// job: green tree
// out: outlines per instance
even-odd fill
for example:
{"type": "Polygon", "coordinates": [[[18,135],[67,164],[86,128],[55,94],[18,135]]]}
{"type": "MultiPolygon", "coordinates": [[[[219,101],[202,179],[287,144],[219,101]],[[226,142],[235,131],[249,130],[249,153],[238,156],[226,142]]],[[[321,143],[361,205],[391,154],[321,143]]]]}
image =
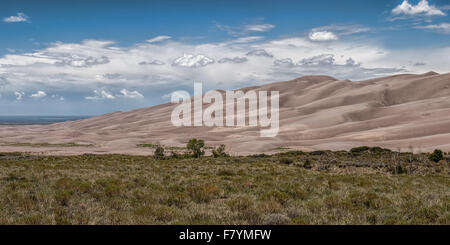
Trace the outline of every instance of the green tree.
{"type": "Polygon", "coordinates": [[[442,151],[438,149],[435,149],[433,153],[431,155],[430,153],[429,160],[436,162],[440,162],[439,161],[444,159],[442,151]]]}
{"type": "Polygon", "coordinates": [[[155,159],[157,160],[164,159],[165,155],[164,154],[164,149],[161,145],[157,145],[155,149],[154,156],[155,159]]]}
{"type": "Polygon", "coordinates": [[[193,157],[198,158],[204,155],[205,154],[204,147],[205,145],[203,140],[194,138],[190,140],[189,141],[187,144],[187,148],[190,152],[193,157]]]}
{"type": "Polygon", "coordinates": [[[212,155],[213,153],[214,158],[222,157],[226,157],[229,156],[225,151],[225,144],[224,146],[223,144],[219,146],[212,150],[212,155]]]}

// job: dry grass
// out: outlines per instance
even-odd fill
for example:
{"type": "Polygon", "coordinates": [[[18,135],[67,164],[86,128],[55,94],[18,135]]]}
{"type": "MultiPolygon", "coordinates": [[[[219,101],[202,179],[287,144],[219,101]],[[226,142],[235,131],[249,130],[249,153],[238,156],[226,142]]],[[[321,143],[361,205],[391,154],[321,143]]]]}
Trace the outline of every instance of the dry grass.
{"type": "Polygon", "coordinates": [[[414,155],[407,153],[385,152],[325,152],[312,153],[292,152],[269,156],[233,157],[219,158],[205,157],[200,159],[186,158],[155,160],[151,157],[116,155],[90,155],[58,157],[31,156],[24,154],[0,154],[0,224],[287,224],[450,224],[450,175],[449,159],[437,164],[429,161],[426,154],[414,155]]]}

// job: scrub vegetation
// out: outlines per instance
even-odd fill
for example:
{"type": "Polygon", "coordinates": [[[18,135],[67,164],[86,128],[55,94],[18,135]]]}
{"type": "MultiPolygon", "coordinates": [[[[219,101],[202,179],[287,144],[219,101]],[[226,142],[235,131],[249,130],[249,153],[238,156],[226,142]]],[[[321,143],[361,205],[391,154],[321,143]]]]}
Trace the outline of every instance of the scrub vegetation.
{"type": "MultiPolygon", "coordinates": [[[[346,151],[333,152],[329,151],[303,152],[297,151],[268,155],[230,157],[218,148],[214,156],[181,154],[164,156],[164,150],[159,156],[99,155],[57,156],[35,156],[24,153],[4,153],[0,155],[0,224],[300,224],[450,224],[450,156],[444,153],[438,162],[427,153],[417,154],[396,152],[380,148],[361,147],[346,151]]],[[[197,140],[193,153],[200,153],[197,140]]]]}

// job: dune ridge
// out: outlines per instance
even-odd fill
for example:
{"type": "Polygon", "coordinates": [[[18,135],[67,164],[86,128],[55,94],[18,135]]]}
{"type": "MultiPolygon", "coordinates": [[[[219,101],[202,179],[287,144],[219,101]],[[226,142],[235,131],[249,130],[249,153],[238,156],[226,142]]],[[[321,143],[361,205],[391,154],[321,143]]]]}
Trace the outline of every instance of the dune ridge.
{"type": "Polygon", "coordinates": [[[347,150],[353,147],[363,145],[384,147],[396,150],[407,150],[412,149],[416,152],[427,152],[437,148],[450,152],[450,73],[442,74],[429,72],[421,75],[407,74],[397,75],[361,81],[340,80],[327,76],[307,76],[288,81],[273,83],[261,86],[242,88],[243,91],[255,90],[280,91],[280,129],[277,137],[271,138],[260,138],[260,127],[175,127],[171,124],[170,116],[175,104],[165,104],[124,112],[116,112],[82,120],[46,125],[12,126],[0,126],[0,151],[27,151],[66,155],[88,153],[118,153],[144,155],[151,153],[151,149],[136,146],[145,143],[161,144],[171,146],[184,146],[187,140],[194,137],[205,139],[208,145],[216,145],[225,144],[232,154],[241,155],[276,152],[280,149],[317,150],[347,150]],[[12,143],[49,144],[58,144],[75,143],[87,146],[69,147],[47,146],[43,147],[21,146],[13,146],[12,143]]]}

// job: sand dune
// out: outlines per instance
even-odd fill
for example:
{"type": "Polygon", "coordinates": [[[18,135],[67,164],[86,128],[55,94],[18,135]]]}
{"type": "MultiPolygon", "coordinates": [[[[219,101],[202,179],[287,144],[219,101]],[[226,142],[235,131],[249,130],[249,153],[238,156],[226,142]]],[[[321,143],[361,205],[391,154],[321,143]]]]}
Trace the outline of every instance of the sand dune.
{"type": "Polygon", "coordinates": [[[208,145],[216,145],[225,144],[229,152],[242,155],[264,152],[268,153],[278,151],[277,148],[287,148],[305,150],[329,149],[334,150],[346,150],[360,145],[379,146],[394,149],[408,150],[412,147],[416,151],[426,152],[439,148],[445,151],[450,151],[450,74],[429,73],[418,75],[405,74],[355,82],[347,80],[339,80],[326,76],[308,76],[284,82],[273,83],[258,87],[243,88],[243,91],[275,90],[280,92],[280,128],[278,136],[271,138],[261,138],[259,127],[174,127],[169,118],[176,105],[166,104],[125,112],[117,112],[82,120],[41,126],[0,126],[0,151],[31,151],[49,154],[114,153],[139,154],[151,154],[151,149],[136,146],[143,143],[157,143],[173,146],[184,146],[187,140],[194,137],[205,139],[208,145]],[[89,146],[68,147],[56,146],[32,147],[37,145],[12,145],[12,143],[43,144],[62,144],[66,143],[89,144],[89,146]]]}

